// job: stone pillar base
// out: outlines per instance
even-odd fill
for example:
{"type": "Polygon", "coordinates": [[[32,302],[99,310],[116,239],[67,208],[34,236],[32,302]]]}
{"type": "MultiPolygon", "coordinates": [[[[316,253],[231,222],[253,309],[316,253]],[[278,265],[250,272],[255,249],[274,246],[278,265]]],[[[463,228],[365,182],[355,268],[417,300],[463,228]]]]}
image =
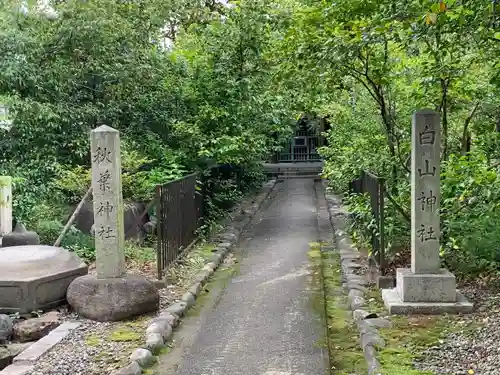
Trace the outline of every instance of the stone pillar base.
{"type": "Polygon", "coordinates": [[[386,307],[390,315],[438,315],[446,313],[450,314],[469,313],[473,311],[473,304],[466,299],[457,289],[456,294],[456,302],[447,303],[445,302],[403,302],[395,289],[382,289],[382,296],[386,307]]]}
{"type": "Polygon", "coordinates": [[[468,301],[460,292],[456,290],[456,283],[455,276],[446,269],[441,269],[437,274],[415,274],[409,269],[397,269],[396,282],[396,288],[383,290],[382,295],[385,305],[391,314],[427,314],[458,313],[467,313],[473,310],[473,304],[468,301]]]}
{"type": "Polygon", "coordinates": [[[154,283],[144,278],[130,275],[126,275],[120,278],[110,278],[100,279],[93,275],[86,275],[75,279],[70,285],[67,291],[67,300],[71,307],[80,315],[86,318],[97,321],[117,321],[126,319],[134,316],[157,311],[159,307],[159,292],[154,283]]]}
{"type": "Polygon", "coordinates": [[[404,302],[456,302],[456,283],[455,276],[446,269],[441,269],[435,274],[414,274],[411,269],[401,268],[396,270],[396,288],[399,295],[404,302]]]}

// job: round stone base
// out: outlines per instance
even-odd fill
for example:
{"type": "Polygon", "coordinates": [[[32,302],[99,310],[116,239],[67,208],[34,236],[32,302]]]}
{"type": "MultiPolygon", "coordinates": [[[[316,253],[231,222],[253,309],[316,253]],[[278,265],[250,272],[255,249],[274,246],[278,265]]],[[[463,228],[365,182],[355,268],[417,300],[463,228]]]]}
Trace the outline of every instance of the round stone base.
{"type": "Polygon", "coordinates": [[[102,279],[98,278],[94,275],[86,275],[75,279],[70,285],[67,291],[67,299],[69,304],[77,313],[86,318],[102,322],[107,321],[117,321],[126,319],[137,315],[157,311],[159,307],[159,294],[158,290],[152,282],[144,278],[133,276],[125,276],[121,278],[110,278],[102,279]]]}

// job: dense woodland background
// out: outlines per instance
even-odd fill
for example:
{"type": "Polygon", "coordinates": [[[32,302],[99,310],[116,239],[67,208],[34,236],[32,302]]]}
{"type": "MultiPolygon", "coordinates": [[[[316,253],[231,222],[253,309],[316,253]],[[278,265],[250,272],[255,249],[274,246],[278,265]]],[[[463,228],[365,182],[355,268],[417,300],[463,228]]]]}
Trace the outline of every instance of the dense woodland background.
{"type": "MultiPolygon", "coordinates": [[[[258,164],[279,147],[280,142],[290,136],[297,120],[304,112],[327,119],[331,125],[322,154],[326,162],[324,174],[338,193],[346,192],[348,184],[363,168],[387,179],[388,190],[397,204],[387,202],[386,231],[391,258],[404,257],[409,245],[409,169],[411,113],[426,106],[442,112],[442,255],[444,264],[462,276],[497,275],[500,259],[500,68],[500,6],[490,0],[362,0],[339,1],[291,0],[242,0],[221,4],[214,0],[51,1],[52,9],[43,9],[32,2],[20,7],[20,1],[0,1],[0,98],[9,108],[13,128],[0,130],[0,173],[15,176],[14,215],[48,239],[59,233],[66,206],[79,200],[89,186],[89,130],[103,123],[121,130],[123,139],[124,195],[127,200],[146,201],[152,198],[155,184],[171,180],[204,166],[208,160],[245,166],[248,186],[262,181],[258,164]],[[145,163],[149,169],[130,175],[145,163]]],[[[366,242],[371,221],[366,199],[349,197],[348,202],[360,219],[352,228],[359,242],[366,242]]],[[[234,200],[240,193],[228,182],[227,193],[234,200]]]]}

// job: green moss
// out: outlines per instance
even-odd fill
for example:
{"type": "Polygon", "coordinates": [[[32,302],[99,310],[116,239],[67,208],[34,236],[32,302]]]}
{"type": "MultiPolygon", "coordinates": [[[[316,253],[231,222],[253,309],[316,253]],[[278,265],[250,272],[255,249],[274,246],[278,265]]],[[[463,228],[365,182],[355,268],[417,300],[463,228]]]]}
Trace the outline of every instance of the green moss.
{"type": "Polygon", "coordinates": [[[141,340],[142,336],[139,332],[131,327],[121,327],[116,329],[112,331],[108,337],[109,340],[119,342],[124,342],[137,341],[141,340]]]}
{"type": "Polygon", "coordinates": [[[90,335],[86,337],[85,338],[85,342],[87,346],[92,347],[98,346],[101,342],[101,339],[96,335],[90,335]]]}
{"type": "Polygon", "coordinates": [[[205,243],[201,245],[195,250],[195,253],[199,255],[205,259],[209,259],[213,254],[213,250],[217,247],[212,243],[205,243]]]}
{"type": "MultiPolygon", "coordinates": [[[[459,322],[460,317],[453,315],[442,315],[438,316],[391,316],[392,328],[380,330],[381,335],[386,342],[386,348],[380,351],[378,358],[381,364],[383,373],[398,375],[431,375],[431,372],[424,371],[415,369],[413,363],[420,357],[422,352],[430,346],[434,345],[446,336],[449,332],[464,331],[462,332],[472,331],[478,328],[479,324],[470,324],[466,327],[461,326],[459,322]]],[[[373,288],[368,292],[368,311],[382,313],[384,309],[380,291],[373,288]]]]}
{"type": "Polygon", "coordinates": [[[357,334],[351,321],[349,312],[347,306],[346,296],[344,296],[341,287],[340,260],[338,254],[320,251],[321,243],[311,243],[308,255],[312,265],[313,271],[313,282],[314,288],[322,292],[316,294],[314,304],[315,309],[319,311],[323,309],[328,326],[327,333],[328,337],[317,343],[327,346],[330,354],[330,365],[332,374],[345,375],[355,373],[366,373],[366,367],[362,351],[359,349],[357,334]]]}
{"type": "MultiPolygon", "coordinates": [[[[355,373],[366,373],[366,363],[359,345],[359,334],[352,320],[352,315],[347,306],[347,297],[343,291],[341,285],[340,258],[338,254],[320,251],[321,243],[311,243],[308,255],[313,267],[313,282],[317,288],[322,275],[326,296],[326,316],[328,327],[328,336],[326,342],[329,347],[331,364],[331,374],[344,375],[355,373]]],[[[381,373],[396,375],[431,375],[431,373],[415,369],[413,364],[423,349],[435,344],[439,340],[448,332],[464,328],[456,325],[455,316],[391,316],[392,328],[379,331],[387,344],[386,348],[378,353],[378,358],[382,366],[381,373]]],[[[381,296],[380,290],[370,288],[366,296],[367,304],[366,310],[372,312],[383,314],[385,310],[381,296]]],[[[323,299],[318,294],[314,303],[316,309],[325,308],[324,303],[319,302],[323,299]]],[[[323,345],[326,343],[321,340],[316,344],[323,345]]]]}
{"type": "Polygon", "coordinates": [[[187,312],[186,316],[189,317],[194,316],[198,316],[201,312],[209,296],[210,291],[215,287],[218,287],[224,289],[231,277],[235,275],[238,270],[236,263],[234,266],[228,267],[224,267],[218,268],[212,277],[203,287],[202,291],[198,296],[196,300],[196,304],[187,312]]]}

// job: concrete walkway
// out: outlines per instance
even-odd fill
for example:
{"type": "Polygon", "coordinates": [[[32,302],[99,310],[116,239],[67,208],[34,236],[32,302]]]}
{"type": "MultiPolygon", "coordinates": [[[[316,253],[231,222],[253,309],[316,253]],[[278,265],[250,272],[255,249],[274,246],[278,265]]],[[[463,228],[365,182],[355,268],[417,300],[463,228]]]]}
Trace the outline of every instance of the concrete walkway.
{"type": "Polygon", "coordinates": [[[310,242],[318,242],[318,222],[314,184],[314,180],[294,179],[278,184],[270,202],[256,217],[252,226],[244,236],[240,244],[241,258],[239,273],[229,281],[218,302],[211,309],[177,368],[172,373],[176,375],[326,375],[328,368],[328,356],[323,344],[325,337],[326,326],[321,311],[314,311],[319,296],[312,286],[310,263],[307,254],[310,249],[310,242]]]}

